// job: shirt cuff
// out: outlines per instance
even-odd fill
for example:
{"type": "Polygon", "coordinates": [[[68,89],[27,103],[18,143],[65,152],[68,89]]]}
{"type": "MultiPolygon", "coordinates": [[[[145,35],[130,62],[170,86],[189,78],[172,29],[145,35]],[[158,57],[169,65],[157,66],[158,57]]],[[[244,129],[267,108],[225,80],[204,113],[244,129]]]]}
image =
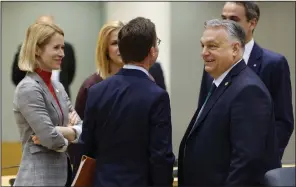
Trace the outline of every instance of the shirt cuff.
{"type": "Polygon", "coordinates": [[[71,143],[78,143],[79,138],[82,131],[82,130],[81,126],[73,125],[75,126],[71,126],[72,128],[75,132],[75,140],[71,141],[71,143]]]}

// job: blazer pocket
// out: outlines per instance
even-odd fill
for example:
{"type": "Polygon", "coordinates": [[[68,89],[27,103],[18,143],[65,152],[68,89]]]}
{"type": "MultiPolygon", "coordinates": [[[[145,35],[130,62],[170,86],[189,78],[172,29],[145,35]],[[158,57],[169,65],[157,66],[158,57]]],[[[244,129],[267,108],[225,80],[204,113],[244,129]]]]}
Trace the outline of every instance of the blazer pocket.
{"type": "Polygon", "coordinates": [[[31,154],[33,154],[41,152],[47,152],[50,150],[46,148],[38,145],[31,145],[29,149],[31,154]]]}

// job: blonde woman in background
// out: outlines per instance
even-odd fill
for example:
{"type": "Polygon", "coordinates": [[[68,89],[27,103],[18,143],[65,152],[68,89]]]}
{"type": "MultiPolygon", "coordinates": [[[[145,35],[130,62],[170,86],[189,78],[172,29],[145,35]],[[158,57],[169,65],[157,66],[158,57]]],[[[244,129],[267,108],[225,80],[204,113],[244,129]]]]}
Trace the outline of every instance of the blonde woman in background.
{"type": "Polygon", "coordinates": [[[91,75],[84,81],[79,90],[78,94],[76,98],[75,108],[79,116],[83,119],[86,100],[87,96],[87,92],[88,88],[97,83],[116,73],[123,67],[123,63],[118,49],[117,43],[118,31],[122,28],[124,24],[120,21],[111,21],[113,22],[106,23],[101,29],[99,33],[97,42],[96,51],[96,72],[91,75]]]}
{"type": "Polygon", "coordinates": [[[68,96],[64,88],[60,82],[50,80],[52,71],[60,69],[61,63],[64,56],[64,32],[55,24],[48,22],[38,22],[31,25],[28,29],[20,52],[19,67],[22,71],[28,72],[24,79],[17,85],[14,96],[13,105],[14,116],[19,129],[22,146],[22,157],[19,170],[13,186],[67,186],[71,184],[71,169],[66,152],[68,144],[77,142],[81,133],[82,122],[77,114],[75,119],[69,120],[69,114],[76,113],[74,108],[71,104],[68,96]]]}
{"type": "MultiPolygon", "coordinates": [[[[82,120],[83,120],[84,116],[84,111],[86,103],[87,97],[87,92],[90,87],[95,84],[107,78],[112,75],[116,74],[123,66],[123,63],[119,51],[117,43],[118,34],[119,30],[125,25],[120,21],[111,21],[113,22],[106,23],[101,29],[99,33],[97,42],[96,51],[96,65],[97,71],[91,75],[84,81],[79,90],[78,94],[76,98],[75,109],[82,120]]],[[[74,173],[75,174],[79,165],[81,157],[78,144],[69,146],[69,152],[74,173]]]]}

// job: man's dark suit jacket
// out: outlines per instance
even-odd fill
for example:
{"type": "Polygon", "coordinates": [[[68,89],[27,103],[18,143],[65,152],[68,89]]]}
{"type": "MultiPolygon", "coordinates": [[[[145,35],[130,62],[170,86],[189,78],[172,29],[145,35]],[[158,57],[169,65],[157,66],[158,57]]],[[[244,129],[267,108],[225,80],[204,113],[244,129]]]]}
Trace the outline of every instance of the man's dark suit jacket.
{"type": "Polygon", "coordinates": [[[173,170],[174,156],[172,149],[172,134],[170,104],[168,93],[157,85],[143,72],[139,70],[125,69],[121,69],[118,73],[89,88],[84,118],[83,128],[80,140],[83,149],[82,153],[96,159],[95,187],[106,186],[110,187],[117,186],[171,186],[173,181],[172,174],[173,170]]]}
{"type": "MultiPolygon", "coordinates": [[[[75,109],[78,114],[83,121],[84,118],[84,113],[87,97],[87,93],[89,88],[95,84],[103,80],[97,73],[93,73],[95,74],[90,75],[83,83],[80,88],[77,95],[75,105],[75,109]]],[[[75,177],[78,168],[81,160],[81,156],[80,147],[82,145],[76,144],[72,144],[68,146],[68,151],[73,167],[73,177],[75,177]]],[[[153,77],[155,79],[155,83],[160,87],[166,90],[166,86],[165,84],[163,72],[160,63],[156,62],[150,67],[149,72],[153,77]]]]}
{"type": "MultiPolygon", "coordinates": [[[[60,81],[63,85],[66,91],[70,98],[70,92],[69,87],[72,82],[74,78],[75,73],[76,65],[74,50],[71,44],[66,42],[65,41],[65,45],[64,50],[65,56],[62,60],[60,77],[60,81]]],[[[17,86],[20,81],[25,77],[26,73],[26,72],[20,70],[18,66],[18,62],[21,45],[20,47],[19,45],[17,53],[15,55],[12,67],[12,80],[15,86],[17,86]]]]}
{"type": "MultiPolygon", "coordinates": [[[[294,122],[292,102],[292,92],[291,87],[290,72],[289,68],[288,63],[285,57],[281,55],[266,49],[260,47],[258,44],[254,43],[253,49],[252,49],[250,57],[248,61],[248,65],[261,79],[265,84],[269,91],[272,97],[274,105],[276,125],[277,135],[279,146],[280,154],[281,158],[292,134],[294,127],[294,122]]],[[[202,80],[198,106],[201,107],[204,102],[209,89],[213,80],[213,79],[209,74],[204,71],[202,80]]]]}
{"type": "Polygon", "coordinates": [[[274,115],[272,99],[265,85],[255,73],[247,67],[243,59],[231,70],[211,96],[205,106],[197,121],[197,125],[193,128],[199,109],[195,113],[181,142],[179,153],[178,168],[179,186],[226,186],[230,185],[243,186],[257,185],[262,182],[265,172],[274,168],[280,167],[280,162],[275,135],[274,115]]]}

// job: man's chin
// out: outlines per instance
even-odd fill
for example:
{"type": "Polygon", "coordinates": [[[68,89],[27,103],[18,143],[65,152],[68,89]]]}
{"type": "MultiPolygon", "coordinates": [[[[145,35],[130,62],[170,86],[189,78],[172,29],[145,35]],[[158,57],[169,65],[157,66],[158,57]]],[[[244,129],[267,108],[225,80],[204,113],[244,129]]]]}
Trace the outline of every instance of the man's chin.
{"type": "Polygon", "coordinates": [[[211,72],[213,68],[212,68],[209,66],[205,66],[204,68],[206,72],[210,73],[211,72]]]}

